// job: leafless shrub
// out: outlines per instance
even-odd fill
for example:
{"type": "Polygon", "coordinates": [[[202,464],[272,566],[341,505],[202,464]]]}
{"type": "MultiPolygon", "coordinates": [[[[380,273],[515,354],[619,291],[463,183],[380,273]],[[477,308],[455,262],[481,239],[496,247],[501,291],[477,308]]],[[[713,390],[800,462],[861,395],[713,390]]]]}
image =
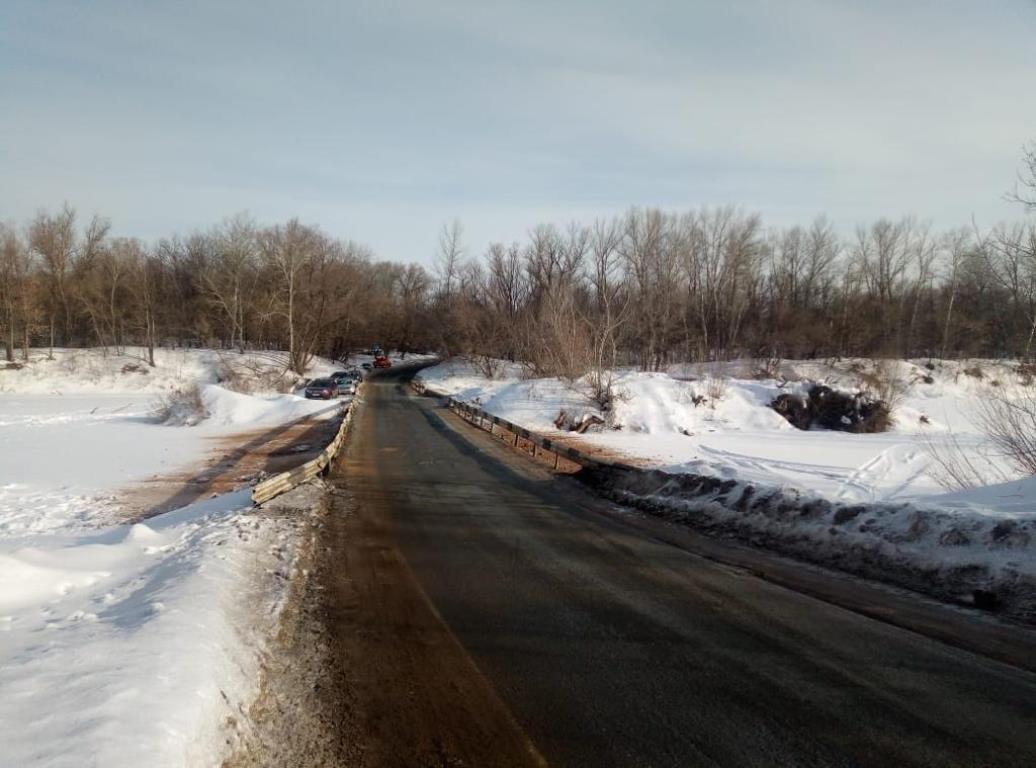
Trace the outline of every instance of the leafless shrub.
{"type": "Polygon", "coordinates": [[[877,360],[870,370],[861,369],[857,372],[864,390],[878,400],[882,401],[887,406],[890,416],[907,391],[909,383],[901,374],[897,361],[891,360],[877,360]]]}
{"type": "Polygon", "coordinates": [[[593,343],[591,330],[575,309],[573,296],[559,290],[544,296],[539,318],[529,329],[525,347],[525,357],[530,368],[537,377],[557,377],[573,383],[582,377],[590,370],[593,358],[593,343]]]}
{"type": "Polygon", "coordinates": [[[302,378],[289,369],[283,361],[266,359],[250,356],[242,356],[238,357],[220,356],[216,369],[217,382],[226,389],[245,394],[252,394],[260,392],[291,392],[300,385],[302,378]]]}
{"type": "Polygon", "coordinates": [[[208,412],[204,404],[198,384],[193,384],[161,395],[152,403],[152,415],[162,424],[174,426],[194,426],[209,416],[208,412]]]}
{"type": "Polygon", "coordinates": [[[1005,391],[1001,388],[996,391],[991,391],[980,401],[977,420],[979,426],[1006,461],[1020,472],[1031,475],[1036,474],[1036,396],[1029,391],[1005,391]]]}
{"type": "Polygon", "coordinates": [[[1017,374],[1019,379],[1019,383],[1025,386],[1031,386],[1036,379],[1036,363],[1020,363],[1017,369],[1017,374]]]}
{"type": "Polygon", "coordinates": [[[774,356],[753,361],[748,377],[758,380],[779,379],[783,378],[781,370],[783,361],[779,356],[774,356]]]}
{"type": "Polygon", "coordinates": [[[491,355],[479,354],[471,356],[471,362],[479,373],[484,377],[491,380],[497,377],[504,362],[491,355]]]}
{"type": "Polygon", "coordinates": [[[931,461],[930,473],[939,485],[950,491],[965,490],[1008,480],[1007,476],[996,468],[995,462],[976,461],[976,450],[962,445],[959,437],[952,431],[945,436],[937,436],[928,432],[922,433],[920,439],[931,461]]]}
{"type": "Polygon", "coordinates": [[[614,373],[609,369],[601,369],[593,367],[586,377],[588,393],[587,398],[603,412],[611,411],[617,396],[614,386],[614,373]]]}
{"type": "Polygon", "coordinates": [[[967,376],[980,380],[982,380],[985,376],[982,366],[978,364],[975,364],[964,368],[962,372],[967,376]]]}
{"type": "Polygon", "coordinates": [[[71,352],[61,357],[59,364],[62,371],[70,376],[73,376],[79,372],[80,354],[75,352],[71,352]]]}
{"type": "Polygon", "coordinates": [[[725,398],[729,391],[729,380],[715,371],[711,371],[703,381],[703,391],[712,406],[725,398]]]}

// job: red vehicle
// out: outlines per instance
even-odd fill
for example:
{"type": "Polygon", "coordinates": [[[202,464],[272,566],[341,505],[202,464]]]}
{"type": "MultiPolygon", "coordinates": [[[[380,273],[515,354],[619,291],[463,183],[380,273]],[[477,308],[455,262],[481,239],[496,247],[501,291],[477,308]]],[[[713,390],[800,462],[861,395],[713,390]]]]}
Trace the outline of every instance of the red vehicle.
{"type": "Polygon", "coordinates": [[[374,368],[387,368],[391,367],[391,363],[387,356],[383,353],[375,356],[374,363],[374,368]]]}

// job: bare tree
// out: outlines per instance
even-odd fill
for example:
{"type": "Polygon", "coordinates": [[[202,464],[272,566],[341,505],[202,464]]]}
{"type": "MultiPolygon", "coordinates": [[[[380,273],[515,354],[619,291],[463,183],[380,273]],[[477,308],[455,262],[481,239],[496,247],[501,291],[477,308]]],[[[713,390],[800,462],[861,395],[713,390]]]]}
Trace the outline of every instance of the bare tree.
{"type": "Polygon", "coordinates": [[[1022,204],[1027,211],[1036,211],[1036,141],[1024,146],[1022,152],[1022,167],[1020,171],[1013,191],[1008,195],[1008,199],[1022,204]]]}
{"type": "Polygon", "coordinates": [[[946,281],[948,298],[946,304],[940,348],[940,356],[947,357],[949,353],[954,306],[957,298],[964,262],[968,255],[968,249],[971,242],[971,236],[967,229],[962,228],[948,233],[943,238],[943,248],[946,253],[946,281]]]}
{"type": "Polygon", "coordinates": [[[614,399],[614,371],[618,361],[618,347],[621,327],[626,323],[628,317],[629,297],[622,280],[619,248],[623,233],[618,221],[605,222],[598,220],[594,225],[591,237],[591,267],[589,271],[589,280],[592,291],[592,312],[584,313],[582,320],[589,330],[591,341],[589,376],[590,398],[603,410],[610,409],[614,399]]]}
{"type": "MultiPolygon", "coordinates": [[[[0,326],[3,330],[3,342],[5,346],[5,357],[8,362],[14,362],[16,343],[17,322],[20,309],[25,306],[24,296],[29,290],[29,267],[27,251],[16,230],[0,223],[0,326]]],[[[27,324],[27,319],[23,315],[22,322],[27,324]]]]}
{"type": "Polygon", "coordinates": [[[155,367],[155,348],[158,343],[158,326],[159,304],[163,281],[164,266],[158,254],[147,250],[137,241],[133,241],[133,247],[128,254],[129,284],[136,306],[136,324],[143,336],[147,362],[150,367],[155,367]]]}
{"type": "Polygon", "coordinates": [[[454,219],[450,225],[443,225],[439,237],[438,250],[435,263],[435,269],[439,282],[439,288],[447,303],[452,299],[461,267],[464,257],[463,228],[459,219],[454,219]]]}
{"type": "Polygon", "coordinates": [[[95,216],[80,237],[76,234],[74,210],[66,204],[59,214],[50,215],[41,211],[30,225],[28,232],[30,246],[39,258],[42,266],[42,274],[47,287],[47,311],[50,327],[50,345],[53,349],[58,330],[63,343],[71,343],[82,334],[77,322],[80,316],[77,310],[81,305],[81,297],[76,295],[76,291],[83,283],[82,277],[88,273],[96,257],[103,247],[109,228],[108,221],[95,216]]]}
{"type": "Polygon", "coordinates": [[[267,263],[279,276],[280,284],[281,314],[287,324],[289,357],[292,370],[300,374],[305,372],[308,359],[304,345],[299,343],[297,318],[298,308],[297,300],[302,275],[314,259],[321,255],[324,244],[316,231],[303,225],[296,219],[292,219],[286,225],[269,228],[262,233],[261,239],[263,256],[267,263]]]}

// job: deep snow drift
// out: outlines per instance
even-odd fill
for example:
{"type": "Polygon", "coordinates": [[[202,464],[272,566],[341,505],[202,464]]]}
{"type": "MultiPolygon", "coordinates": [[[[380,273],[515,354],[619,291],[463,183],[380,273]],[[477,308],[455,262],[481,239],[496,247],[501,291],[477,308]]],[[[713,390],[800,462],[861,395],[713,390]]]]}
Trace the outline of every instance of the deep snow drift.
{"type": "MultiPolygon", "coordinates": [[[[179,470],[206,456],[212,439],[309,416],[331,418],[339,405],[275,392],[240,393],[218,385],[229,362],[253,369],[282,365],[275,355],[258,359],[208,351],[158,351],[158,367],[149,370],[136,356],[60,350],[52,362],[39,353],[21,370],[0,370],[0,758],[2,765],[135,766],[217,763],[255,690],[262,640],[272,629],[296,542],[297,522],[251,510],[249,486],[132,525],[120,522],[119,492],[137,481],[179,470]],[[151,413],[156,395],[198,383],[209,417],[196,427],[171,427],[157,423],[151,413]]],[[[328,361],[318,361],[316,375],[334,369],[328,361]]]]}
{"type": "Polygon", "coordinates": [[[600,413],[588,398],[586,385],[551,379],[523,379],[518,365],[503,366],[503,375],[489,381],[465,361],[452,361],[423,371],[420,378],[429,390],[480,405],[490,413],[544,434],[559,435],[636,460],[649,471],[613,479],[607,487],[614,497],[626,502],[852,571],[924,589],[927,581],[940,582],[939,595],[968,600],[975,589],[996,591],[1016,602],[1010,610],[1036,620],[1036,483],[1014,476],[974,424],[977,398],[994,386],[999,393],[1021,385],[1016,365],[988,361],[896,363],[901,383],[893,430],[879,435],[796,429],[768,406],[778,394],[803,388],[802,377],[851,389],[868,361],[784,363],[780,379],[737,378],[747,365],[680,366],[666,373],[618,372],[615,377],[616,400],[603,429],[580,436],[558,432],[552,424],[560,411],[600,413]],[[988,486],[950,492],[931,448],[953,443],[985,476],[988,486]]]}

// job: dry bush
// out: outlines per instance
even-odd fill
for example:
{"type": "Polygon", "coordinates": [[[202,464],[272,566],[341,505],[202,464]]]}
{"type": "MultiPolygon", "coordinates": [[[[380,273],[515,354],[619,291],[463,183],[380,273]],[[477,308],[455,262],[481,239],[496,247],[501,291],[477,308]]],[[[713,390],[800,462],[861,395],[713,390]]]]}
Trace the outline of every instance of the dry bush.
{"type": "Polygon", "coordinates": [[[75,352],[71,352],[64,355],[60,358],[59,365],[62,371],[69,376],[74,376],[79,372],[80,354],[75,352]]]}
{"type": "Polygon", "coordinates": [[[784,378],[781,372],[783,361],[781,357],[777,356],[767,358],[755,361],[749,377],[758,380],[766,380],[771,379],[780,380],[784,378]]]}
{"type": "Polygon", "coordinates": [[[232,359],[226,356],[220,356],[216,371],[217,382],[226,389],[244,394],[251,394],[263,392],[291,392],[300,385],[303,379],[289,369],[283,361],[272,362],[253,357],[243,356],[232,359]]]}
{"type": "Polygon", "coordinates": [[[196,383],[158,396],[152,405],[152,414],[160,423],[173,426],[193,426],[201,422],[209,415],[202,398],[200,386],[196,383]]]}
{"type": "Polygon", "coordinates": [[[1019,378],[1019,383],[1025,386],[1031,386],[1036,379],[1036,363],[1020,363],[1017,369],[1017,374],[1019,378]]]}
{"type": "Polygon", "coordinates": [[[970,366],[963,368],[962,372],[967,376],[980,380],[984,378],[985,374],[982,366],[978,364],[975,364],[970,366]]]}
{"type": "Polygon", "coordinates": [[[989,391],[984,399],[980,399],[977,420],[978,425],[1007,462],[1020,472],[1030,475],[1036,474],[1036,396],[1029,391],[1005,392],[1001,390],[989,391]]]}
{"type": "Polygon", "coordinates": [[[897,360],[877,360],[869,371],[861,369],[856,372],[860,379],[863,389],[874,398],[881,401],[886,405],[890,416],[907,391],[909,383],[901,374],[897,360]]]}
{"type": "Polygon", "coordinates": [[[611,411],[616,401],[624,399],[624,395],[617,392],[614,386],[614,374],[613,370],[593,367],[586,376],[587,396],[589,400],[603,412],[611,411]]]}
{"type": "Polygon", "coordinates": [[[725,398],[729,391],[729,380],[713,371],[708,374],[703,381],[703,390],[711,405],[714,405],[721,400],[725,398]]]}
{"type": "Polygon", "coordinates": [[[974,459],[973,453],[964,447],[955,433],[951,432],[944,438],[940,439],[929,433],[921,433],[921,441],[932,462],[930,473],[939,485],[950,491],[967,490],[997,482],[1003,482],[1008,479],[1005,474],[993,468],[995,464],[987,462],[981,462],[989,466],[981,467],[974,459]]]}
{"type": "Polygon", "coordinates": [[[497,377],[504,362],[490,355],[480,354],[471,355],[471,362],[478,372],[484,377],[491,380],[497,377]]]}

